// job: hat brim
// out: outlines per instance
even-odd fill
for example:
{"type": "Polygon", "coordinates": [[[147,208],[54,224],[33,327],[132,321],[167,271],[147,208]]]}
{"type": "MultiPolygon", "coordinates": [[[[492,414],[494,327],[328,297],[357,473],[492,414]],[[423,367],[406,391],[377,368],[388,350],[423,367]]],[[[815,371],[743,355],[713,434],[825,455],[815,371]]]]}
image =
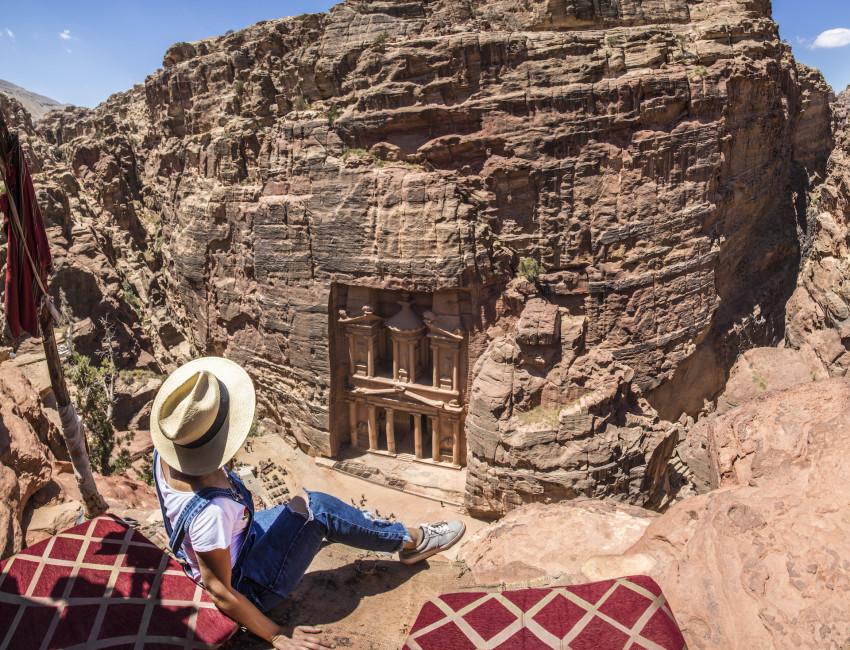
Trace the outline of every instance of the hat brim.
{"type": "Polygon", "coordinates": [[[228,359],[217,357],[203,357],[189,362],[180,367],[165,380],[155,397],[150,417],[151,437],[155,448],[166,464],[187,475],[200,476],[216,470],[228,462],[242,447],[253,422],[256,400],[253,382],[245,370],[238,364],[228,359]],[[207,443],[191,449],[180,446],[164,435],[159,426],[160,412],[166,397],[193,375],[202,370],[208,371],[226,386],[230,400],[228,415],[218,434],[207,443]]]}

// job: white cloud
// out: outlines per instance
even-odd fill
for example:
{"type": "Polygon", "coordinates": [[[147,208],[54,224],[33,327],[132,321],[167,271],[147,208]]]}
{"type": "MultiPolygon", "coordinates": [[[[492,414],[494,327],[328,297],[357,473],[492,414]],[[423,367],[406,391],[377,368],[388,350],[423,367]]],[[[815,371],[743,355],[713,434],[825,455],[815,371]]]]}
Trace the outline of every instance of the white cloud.
{"type": "Polygon", "coordinates": [[[810,49],[821,48],[838,48],[850,45],[850,29],[844,28],[838,28],[825,31],[818,35],[810,49]]]}
{"type": "Polygon", "coordinates": [[[15,40],[15,37],[13,32],[8,28],[5,29],[5,30],[8,36],[13,40],[15,40]]]}
{"type": "Polygon", "coordinates": [[[59,33],[59,37],[64,40],[70,40],[71,38],[69,29],[66,29],[59,33]]]}

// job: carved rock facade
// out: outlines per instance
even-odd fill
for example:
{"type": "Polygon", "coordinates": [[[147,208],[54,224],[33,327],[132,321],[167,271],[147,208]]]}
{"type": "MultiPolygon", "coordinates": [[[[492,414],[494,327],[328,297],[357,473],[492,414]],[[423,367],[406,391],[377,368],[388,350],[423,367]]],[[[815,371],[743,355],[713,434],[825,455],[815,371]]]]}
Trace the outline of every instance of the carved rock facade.
{"type": "Polygon", "coordinates": [[[520,501],[584,494],[620,494],[643,503],[644,472],[653,459],[656,431],[652,410],[637,397],[639,390],[663,419],[695,412],[720,389],[738,353],[752,345],[776,343],[784,334],[784,310],[811,227],[806,217],[809,185],[824,175],[830,121],[826,87],[816,74],[795,64],[771,20],[768,0],[567,3],[503,1],[476,3],[388,1],[338,4],[330,13],[270,21],[222,37],[174,45],[144,85],[114,96],[95,110],[69,109],[38,122],[39,154],[50,171],[57,214],[87,226],[63,234],[69,251],[94,236],[88,255],[102,255],[126,297],[115,302],[166,367],[200,354],[223,354],[246,366],[259,387],[260,411],[311,453],[333,456],[351,439],[345,372],[349,354],[339,342],[337,286],[432,295],[454,291],[466,300],[458,391],[467,419],[470,506],[497,513],[520,501]],[[500,299],[511,276],[534,260],[542,303],[506,305],[500,299]],[[521,422],[543,396],[559,421],[544,433],[521,422]],[[536,347],[565,353],[565,335],[582,339],[572,361],[522,351],[536,347]],[[560,473],[581,472],[584,477],[548,479],[555,466],[560,473]]]}

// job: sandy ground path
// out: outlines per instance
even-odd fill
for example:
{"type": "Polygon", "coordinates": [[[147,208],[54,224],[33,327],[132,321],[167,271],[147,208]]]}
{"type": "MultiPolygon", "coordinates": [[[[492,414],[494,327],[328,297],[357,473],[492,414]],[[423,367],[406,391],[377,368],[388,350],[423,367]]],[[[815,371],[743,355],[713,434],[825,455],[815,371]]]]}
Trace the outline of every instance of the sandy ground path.
{"type": "MultiPolygon", "coordinates": [[[[400,648],[422,604],[438,593],[476,587],[463,562],[457,561],[457,545],[445,553],[413,566],[400,565],[393,555],[372,553],[326,542],[321,549],[298,588],[287,601],[268,613],[272,619],[289,629],[301,624],[319,625],[339,648],[387,650],[400,648]]],[[[287,472],[283,479],[292,495],[303,494],[301,487],[326,492],[370,509],[408,524],[460,518],[467,526],[466,538],[486,526],[487,522],[469,517],[458,507],[412,495],[331,470],[291,447],[277,436],[268,435],[251,439],[237,458],[241,462],[257,466],[270,459],[287,472]]],[[[245,631],[240,631],[233,640],[233,648],[271,648],[270,644],[245,631]]]]}

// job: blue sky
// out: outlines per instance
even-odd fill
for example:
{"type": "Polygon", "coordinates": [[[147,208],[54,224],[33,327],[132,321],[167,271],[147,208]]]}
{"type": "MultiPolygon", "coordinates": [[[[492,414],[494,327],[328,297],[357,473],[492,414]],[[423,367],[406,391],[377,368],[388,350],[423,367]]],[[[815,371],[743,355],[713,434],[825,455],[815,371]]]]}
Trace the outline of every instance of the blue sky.
{"type": "Polygon", "coordinates": [[[238,30],[260,21],[308,12],[326,11],[337,2],[310,0],[171,0],[109,0],[23,0],[0,0],[0,78],[63,103],[93,107],[115,92],[127,90],[161,67],[164,54],[171,44],[221,35],[231,29],[238,30]]]}
{"type": "Polygon", "coordinates": [[[796,60],[812,67],[818,68],[837,93],[846,89],[850,83],[850,0],[772,0],[773,18],[778,23],[781,37],[790,43],[796,60]]]}
{"type": "MultiPolygon", "coordinates": [[[[0,12],[0,78],[61,102],[93,107],[113,93],[128,89],[159,68],[166,50],[173,42],[197,40],[245,27],[259,21],[307,12],[327,11],[335,2],[326,0],[250,0],[236,1],[206,0],[148,0],[144,3],[131,0],[81,0],[77,2],[50,0],[5,1],[0,12]]],[[[774,18],[779,24],[781,36],[792,45],[795,56],[799,61],[820,69],[837,92],[850,85],[850,0],[773,0],[774,18]]]]}

